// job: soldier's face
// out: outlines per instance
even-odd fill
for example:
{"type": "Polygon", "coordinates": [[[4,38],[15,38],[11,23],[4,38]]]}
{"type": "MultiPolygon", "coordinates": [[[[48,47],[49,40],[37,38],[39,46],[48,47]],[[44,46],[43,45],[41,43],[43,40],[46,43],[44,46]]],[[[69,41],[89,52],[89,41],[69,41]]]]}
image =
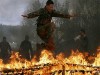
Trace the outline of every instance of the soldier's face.
{"type": "Polygon", "coordinates": [[[80,32],[80,35],[82,36],[86,35],[82,32],[80,32]]]}
{"type": "Polygon", "coordinates": [[[3,39],[3,41],[6,41],[6,39],[3,39]]]}
{"type": "Polygon", "coordinates": [[[52,12],[54,9],[54,4],[48,4],[50,5],[46,5],[47,10],[50,12],[52,12]]]}

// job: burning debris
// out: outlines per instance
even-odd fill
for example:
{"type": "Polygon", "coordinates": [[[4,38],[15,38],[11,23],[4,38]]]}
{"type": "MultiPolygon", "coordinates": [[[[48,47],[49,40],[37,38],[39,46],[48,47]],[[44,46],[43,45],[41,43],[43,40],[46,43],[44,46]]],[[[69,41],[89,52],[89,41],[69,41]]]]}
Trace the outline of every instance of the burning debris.
{"type": "Polygon", "coordinates": [[[78,51],[74,52],[73,50],[71,55],[72,56],[70,56],[67,58],[66,59],[63,53],[61,53],[55,57],[54,57],[52,52],[45,50],[44,49],[41,53],[39,61],[37,61],[35,55],[31,61],[29,61],[21,57],[18,52],[13,52],[11,56],[10,60],[8,64],[3,64],[3,60],[1,58],[0,63],[0,74],[3,75],[99,75],[100,73],[100,63],[99,58],[100,60],[99,56],[100,58],[100,52],[98,52],[97,56],[95,58],[93,63],[90,63],[86,60],[84,55],[78,51]]]}

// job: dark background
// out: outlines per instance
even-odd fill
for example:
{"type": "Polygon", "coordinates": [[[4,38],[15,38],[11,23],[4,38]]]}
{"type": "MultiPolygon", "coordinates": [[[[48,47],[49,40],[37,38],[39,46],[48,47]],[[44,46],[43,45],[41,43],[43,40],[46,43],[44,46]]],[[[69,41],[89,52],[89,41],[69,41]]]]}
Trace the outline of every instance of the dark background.
{"type": "MultiPolygon", "coordinates": [[[[92,53],[96,52],[97,47],[100,45],[100,0],[76,0],[73,2],[69,2],[71,1],[67,0],[62,4],[60,3],[56,0],[54,0],[55,4],[55,9],[58,11],[62,11],[60,12],[65,14],[69,13],[71,10],[73,14],[74,13],[78,14],[78,16],[77,16],[71,20],[58,18],[53,18],[54,21],[56,25],[56,30],[54,35],[55,37],[56,48],[56,52],[63,52],[68,53],[72,50],[70,49],[74,49],[75,42],[73,41],[74,37],[78,35],[80,30],[81,29],[85,29],[89,40],[89,50],[91,50],[91,54],[92,53]]],[[[6,36],[8,41],[9,41],[11,45],[14,50],[18,50],[20,43],[24,38],[24,37],[27,33],[30,37],[30,41],[32,42],[33,50],[36,50],[36,46],[35,46],[37,42],[42,42],[39,38],[36,33],[36,18],[34,19],[23,19],[23,20],[21,24],[22,25],[14,26],[0,24],[0,40],[2,40],[2,37],[5,36],[6,36]]],[[[34,11],[42,7],[43,7],[43,3],[40,3],[39,0],[34,0],[32,4],[30,4],[29,8],[28,6],[26,12],[24,14],[28,13],[32,11],[34,11]]]]}

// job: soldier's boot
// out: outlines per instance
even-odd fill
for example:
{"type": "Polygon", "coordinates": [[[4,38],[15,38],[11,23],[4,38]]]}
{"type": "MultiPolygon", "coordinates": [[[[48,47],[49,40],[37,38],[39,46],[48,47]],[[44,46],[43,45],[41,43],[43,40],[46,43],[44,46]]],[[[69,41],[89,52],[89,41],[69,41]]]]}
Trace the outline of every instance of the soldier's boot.
{"type": "Polygon", "coordinates": [[[55,54],[54,49],[55,51],[55,46],[54,41],[52,37],[51,36],[48,40],[48,43],[47,41],[45,49],[48,50],[54,54],[55,54]]]}
{"type": "Polygon", "coordinates": [[[36,59],[39,60],[40,52],[41,54],[40,48],[40,44],[38,42],[36,45],[36,49],[35,56],[36,54],[36,59]]]}

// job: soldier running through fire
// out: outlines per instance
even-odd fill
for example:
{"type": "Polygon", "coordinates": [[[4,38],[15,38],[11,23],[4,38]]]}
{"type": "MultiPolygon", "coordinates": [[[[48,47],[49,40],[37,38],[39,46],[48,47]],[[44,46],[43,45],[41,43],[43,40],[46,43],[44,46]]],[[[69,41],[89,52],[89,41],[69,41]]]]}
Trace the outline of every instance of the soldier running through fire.
{"type": "Polygon", "coordinates": [[[19,51],[23,58],[26,58],[27,60],[31,60],[33,53],[32,55],[33,52],[31,42],[29,40],[29,36],[27,34],[25,37],[25,40],[21,42],[20,49],[20,51],[19,51]]]}
{"type": "Polygon", "coordinates": [[[30,18],[38,17],[37,22],[37,33],[40,38],[46,43],[44,45],[46,46],[44,48],[51,51],[55,50],[55,46],[54,41],[53,34],[55,27],[53,23],[51,21],[53,16],[54,17],[58,17],[63,18],[70,19],[70,17],[74,17],[76,15],[72,15],[62,14],[54,10],[54,2],[52,0],[48,0],[46,3],[46,6],[45,7],[40,9],[37,11],[30,13],[26,15],[22,15],[23,17],[30,18]]]}
{"type": "Polygon", "coordinates": [[[0,43],[0,58],[3,59],[4,64],[5,63],[7,63],[9,58],[11,54],[11,49],[12,51],[10,44],[7,42],[6,37],[3,37],[3,41],[1,42],[0,43]]]}

